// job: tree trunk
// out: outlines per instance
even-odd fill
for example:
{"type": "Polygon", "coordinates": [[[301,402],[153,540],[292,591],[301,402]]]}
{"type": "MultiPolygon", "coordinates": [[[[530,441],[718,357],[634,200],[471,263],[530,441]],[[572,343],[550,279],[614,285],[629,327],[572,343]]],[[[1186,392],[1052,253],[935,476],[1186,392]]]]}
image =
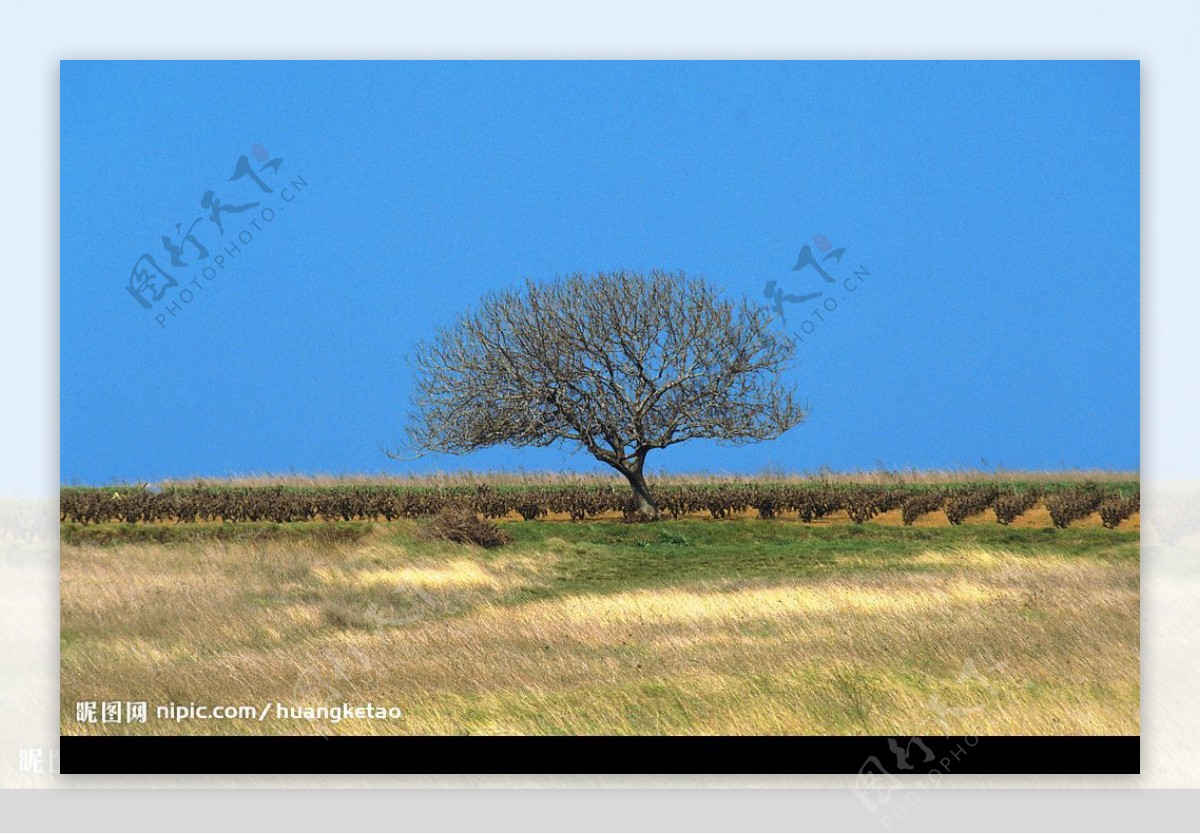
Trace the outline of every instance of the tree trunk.
{"type": "Polygon", "coordinates": [[[659,514],[658,510],[651,497],[640,467],[636,469],[621,470],[629,482],[634,493],[638,515],[644,520],[656,520],[659,514]]]}

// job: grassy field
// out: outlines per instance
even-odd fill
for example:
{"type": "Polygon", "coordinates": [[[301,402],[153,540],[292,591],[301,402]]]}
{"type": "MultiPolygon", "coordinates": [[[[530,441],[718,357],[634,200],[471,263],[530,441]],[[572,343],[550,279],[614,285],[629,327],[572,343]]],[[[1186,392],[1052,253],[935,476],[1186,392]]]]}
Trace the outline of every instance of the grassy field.
{"type": "Polygon", "coordinates": [[[493,551],[431,539],[422,520],[373,523],[63,525],[60,686],[63,733],[532,734],[1136,734],[1139,730],[1139,571],[1137,515],[1110,531],[1093,518],[1056,530],[1035,509],[1007,528],[982,518],[951,528],[933,514],[908,528],[886,514],[862,526],[833,517],[809,525],[790,520],[691,518],[640,525],[549,520],[504,522],[513,543],[493,551]],[[402,719],[324,721],[288,718],[171,721],[155,718],[155,706],[171,704],[311,706],[346,703],[400,707],[402,719]],[[79,724],[75,704],[80,700],[149,702],[147,724],[79,724]]]}

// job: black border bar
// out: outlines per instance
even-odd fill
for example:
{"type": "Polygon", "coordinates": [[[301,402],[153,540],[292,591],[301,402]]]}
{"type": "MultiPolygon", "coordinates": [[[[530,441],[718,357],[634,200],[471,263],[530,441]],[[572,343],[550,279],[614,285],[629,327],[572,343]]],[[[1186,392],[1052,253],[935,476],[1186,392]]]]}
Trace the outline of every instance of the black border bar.
{"type": "Polygon", "coordinates": [[[891,737],[851,736],[61,736],[60,745],[61,774],[835,774],[840,773],[885,775],[930,774],[1136,774],[1140,772],[1140,736],[1067,736],[891,737]]]}

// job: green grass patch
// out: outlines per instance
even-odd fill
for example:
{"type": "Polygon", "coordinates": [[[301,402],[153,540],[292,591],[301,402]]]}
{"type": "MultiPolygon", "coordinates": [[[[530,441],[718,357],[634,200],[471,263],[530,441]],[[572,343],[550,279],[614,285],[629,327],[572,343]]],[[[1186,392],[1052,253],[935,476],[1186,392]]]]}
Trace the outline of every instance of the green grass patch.
{"type": "MultiPolygon", "coordinates": [[[[531,589],[519,596],[524,599],[594,592],[604,593],[639,588],[657,588],[701,582],[730,583],[747,580],[788,580],[796,578],[877,571],[935,571],[947,568],[916,563],[916,557],[928,551],[979,548],[999,549],[1034,559],[1043,553],[1111,561],[1138,560],[1139,533],[1093,528],[1006,528],[998,525],[916,528],[864,525],[804,525],[794,521],[720,520],[687,519],[636,525],[601,522],[566,523],[531,521],[504,525],[514,540],[503,552],[550,551],[557,556],[551,586],[531,589]]],[[[397,544],[414,544],[411,531],[395,533],[390,539],[397,544]]]]}

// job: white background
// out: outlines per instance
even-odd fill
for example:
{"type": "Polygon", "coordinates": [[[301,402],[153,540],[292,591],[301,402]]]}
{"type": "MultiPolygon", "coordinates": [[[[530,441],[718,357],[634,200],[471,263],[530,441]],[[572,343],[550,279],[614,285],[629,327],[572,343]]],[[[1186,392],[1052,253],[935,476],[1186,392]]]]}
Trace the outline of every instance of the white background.
{"type": "Polygon", "coordinates": [[[27,830],[81,826],[91,830],[213,829],[225,822],[241,829],[284,830],[416,828],[436,830],[711,829],[940,830],[1193,828],[1193,794],[1140,789],[1200,786],[1196,637],[1200,632],[1200,559],[1187,542],[1166,544],[1156,531],[1175,521],[1169,514],[1200,509],[1200,435],[1195,430],[1200,343],[1196,196],[1200,191],[1198,100],[1200,4],[1192,2],[1015,2],[980,4],[941,2],[645,2],[391,3],[350,0],[314,5],[208,0],[194,5],[162,2],[4,4],[0,32],[4,93],[0,137],[5,162],[0,217],[3,251],[0,305],[0,424],[0,497],[29,499],[47,520],[43,537],[13,543],[0,513],[0,784],[47,789],[0,795],[0,821],[27,830]],[[58,318],[58,60],[102,58],[849,58],[1138,59],[1142,60],[1143,606],[1143,775],[1138,777],[945,779],[898,820],[867,811],[849,789],[847,777],[612,777],[144,778],[56,777],[18,772],[18,749],[57,744],[57,656],[58,318]],[[386,792],[307,793],[285,787],[392,787],[386,792]],[[475,785],[469,793],[430,790],[447,785],[475,785]],[[512,791],[512,785],[555,786],[552,791],[512,791]],[[215,788],[203,794],[178,792],[183,785],[215,788]],[[981,784],[1021,790],[981,791],[981,784]],[[85,788],[123,787],[103,794],[85,788]]]}

